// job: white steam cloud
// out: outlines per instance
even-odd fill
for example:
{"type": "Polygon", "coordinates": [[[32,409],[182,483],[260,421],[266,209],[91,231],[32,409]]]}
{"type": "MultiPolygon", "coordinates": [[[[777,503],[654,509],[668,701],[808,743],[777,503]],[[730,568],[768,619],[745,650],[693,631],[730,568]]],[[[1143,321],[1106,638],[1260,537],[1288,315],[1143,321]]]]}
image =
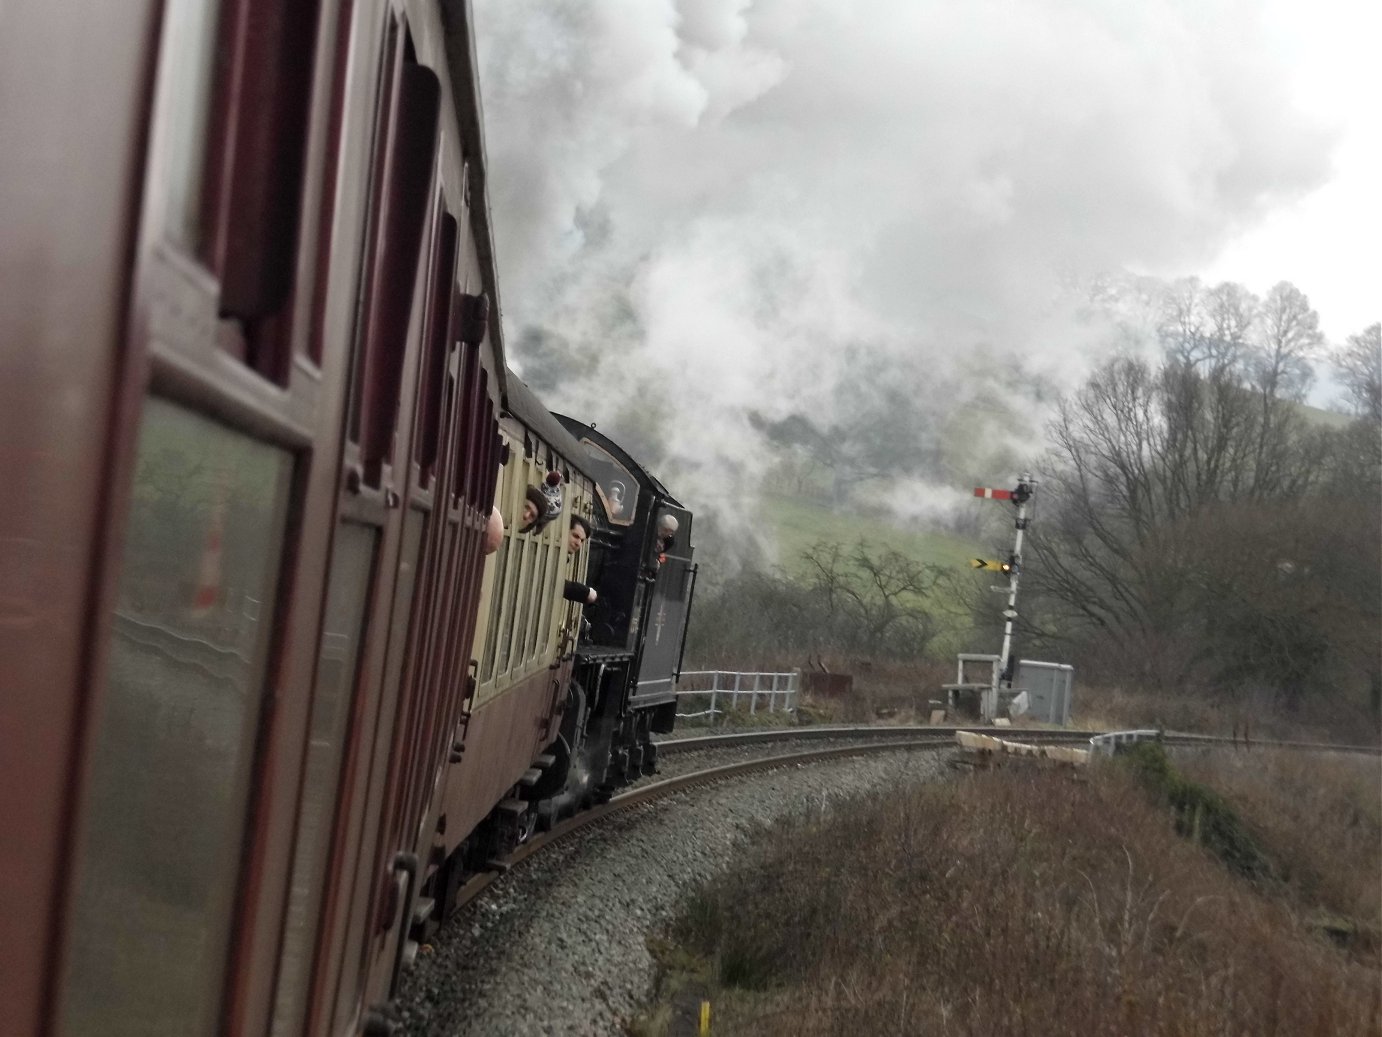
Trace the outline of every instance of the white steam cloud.
{"type": "Polygon", "coordinates": [[[918,406],[956,406],[956,390],[986,364],[1009,362],[1065,383],[1088,366],[1092,337],[1072,316],[1092,276],[1121,268],[1171,272],[1200,265],[1226,240],[1273,206],[1317,187],[1328,176],[1331,138],[1290,104],[1287,75],[1264,32],[1260,0],[1058,0],[945,2],[930,0],[477,0],[476,17],[507,336],[511,356],[551,404],[641,439],[677,474],[676,489],[700,504],[719,491],[731,512],[756,474],[749,410],[777,419],[795,411],[826,423],[837,418],[836,385],[861,350],[913,385],[918,406]]]}

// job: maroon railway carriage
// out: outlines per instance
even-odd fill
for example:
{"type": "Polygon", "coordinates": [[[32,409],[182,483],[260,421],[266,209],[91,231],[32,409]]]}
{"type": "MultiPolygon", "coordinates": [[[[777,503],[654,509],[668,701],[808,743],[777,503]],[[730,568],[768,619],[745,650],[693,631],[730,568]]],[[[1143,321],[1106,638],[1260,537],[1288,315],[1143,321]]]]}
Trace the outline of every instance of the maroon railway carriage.
{"type": "Polygon", "coordinates": [[[564,669],[579,615],[559,598],[560,579],[583,574],[584,556],[566,557],[559,529],[509,534],[487,565],[480,542],[497,491],[507,510],[521,505],[522,482],[541,467],[562,472],[565,514],[592,509],[575,442],[511,394],[501,346],[469,10],[462,0],[126,0],[99,4],[9,4],[0,51],[0,404],[5,492],[0,505],[0,985],[8,1034],[135,1035],[388,1033],[396,972],[429,902],[417,893],[478,823],[494,824],[559,724],[564,669]]]}

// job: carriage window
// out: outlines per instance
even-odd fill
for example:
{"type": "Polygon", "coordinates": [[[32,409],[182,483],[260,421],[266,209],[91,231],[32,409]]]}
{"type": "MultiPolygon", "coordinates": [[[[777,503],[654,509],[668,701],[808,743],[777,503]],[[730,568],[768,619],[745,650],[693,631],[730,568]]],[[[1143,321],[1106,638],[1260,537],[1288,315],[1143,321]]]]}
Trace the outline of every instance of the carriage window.
{"type": "Polygon", "coordinates": [[[130,518],[113,621],[107,685],[93,721],[92,762],[78,852],[79,887],[74,910],[63,1033],[75,1035],[211,1034],[218,1031],[222,984],[245,829],[252,760],[275,618],[275,599],[292,471],[291,455],[161,399],[149,398],[145,405],[139,437],[130,518]]]}
{"type": "MultiPolygon", "coordinates": [[[[378,230],[378,214],[385,164],[389,114],[397,57],[397,38],[399,25],[391,14],[388,19],[384,41],[380,52],[371,147],[368,209],[365,226],[364,252],[359,274],[361,299],[368,299],[375,273],[372,261],[378,230]]],[[[358,321],[363,315],[363,309],[357,316],[348,417],[350,440],[359,443],[361,434],[362,396],[366,379],[367,356],[362,344],[363,330],[358,321]]]]}
{"type": "Polygon", "coordinates": [[[192,252],[200,248],[202,185],[214,63],[212,59],[221,7],[215,0],[174,0],[166,5],[163,23],[158,80],[156,146],[166,157],[166,185],[163,192],[168,236],[192,252]]]}
{"type": "Polygon", "coordinates": [[[529,535],[515,536],[518,563],[515,574],[511,575],[501,614],[501,622],[505,628],[500,640],[499,671],[503,673],[518,667],[523,661],[523,634],[528,615],[528,608],[531,598],[531,587],[535,545],[529,535]]]}
{"type": "Polygon", "coordinates": [[[518,615],[514,654],[514,669],[528,661],[532,655],[532,630],[540,602],[538,588],[545,553],[537,533],[527,548],[525,569],[522,577],[521,596],[517,603],[518,615]]]}
{"type": "Polygon", "coordinates": [[[431,263],[420,378],[418,430],[415,440],[415,460],[420,467],[422,484],[429,485],[438,455],[441,435],[441,388],[449,352],[448,321],[458,295],[454,287],[458,232],[455,218],[444,211],[444,199],[439,199],[440,218],[435,228],[431,263]]]}
{"type": "Polygon", "coordinates": [[[550,542],[555,532],[565,524],[566,513],[564,510],[559,519],[552,522],[544,533],[544,540],[549,541],[540,545],[541,561],[538,578],[534,590],[536,601],[534,607],[534,620],[529,655],[540,653],[545,644],[549,627],[552,606],[556,596],[553,588],[556,571],[560,566],[556,546],[550,542]]]}
{"type": "Polygon", "coordinates": [[[203,213],[206,231],[199,250],[220,281],[220,315],[240,321],[248,352],[245,359],[266,376],[282,382],[288,372],[286,343],[257,323],[277,313],[288,302],[295,273],[297,239],[318,24],[317,0],[227,0],[217,46],[216,82],[203,213]]]}
{"type": "Polygon", "coordinates": [[[359,444],[367,483],[378,486],[382,467],[390,461],[400,397],[403,355],[427,210],[430,200],[440,102],[440,83],[433,71],[416,62],[406,30],[402,32],[401,60],[386,67],[381,88],[368,242],[364,268],[365,286],[357,340],[356,384],[351,414],[351,434],[359,444]]]}
{"type": "MultiPolygon", "coordinates": [[[[506,571],[506,561],[510,547],[510,538],[506,521],[505,534],[492,561],[487,561],[483,595],[484,613],[477,628],[473,653],[482,658],[478,681],[482,685],[487,684],[493,677],[499,624],[497,606],[506,571]]],[[[495,488],[492,494],[492,503],[504,514],[505,471],[500,467],[495,482],[495,488]]]]}
{"type": "Polygon", "coordinates": [[[582,439],[581,444],[586,447],[590,455],[586,461],[596,479],[595,489],[603,504],[609,523],[614,526],[630,526],[636,514],[639,486],[637,479],[609,453],[589,439],[582,439]]]}
{"type": "Polygon", "coordinates": [[[483,663],[480,674],[480,683],[487,683],[492,679],[495,673],[496,651],[501,623],[499,609],[506,572],[506,562],[511,544],[510,538],[506,535],[498,550],[495,561],[495,573],[490,593],[490,607],[485,636],[485,646],[483,656],[483,663]]]}

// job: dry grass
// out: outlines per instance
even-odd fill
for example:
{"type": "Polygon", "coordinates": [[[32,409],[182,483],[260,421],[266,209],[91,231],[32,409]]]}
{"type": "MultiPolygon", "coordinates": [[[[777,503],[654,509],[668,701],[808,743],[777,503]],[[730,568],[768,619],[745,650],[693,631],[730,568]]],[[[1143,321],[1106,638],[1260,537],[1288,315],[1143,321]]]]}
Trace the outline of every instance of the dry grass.
{"type": "Polygon", "coordinates": [[[1382,728],[1364,706],[1343,700],[1310,702],[1294,713],[1281,710],[1270,696],[1226,698],[1221,694],[1174,695],[1122,686],[1082,686],[1077,679],[1073,707],[1072,724],[1078,727],[1109,730],[1123,728],[1157,727],[1169,730],[1228,736],[1235,733],[1259,739],[1377,745],[1382,741],[1382,728]]]}
{"type": "MultiPolygon", "coordinates": [[[[1176,835],[1174,816],[1128,769],[1111,765],[1085,775],[1014,768],[921,788],[883,803],[862,803],[777,827],[749,860],[694,897],[678,932],[679,944],[706,962],[705,993],[716,1004],[716,1034],[1176,1034],[1330,1035],[1382,1033],[1380,964],[1376,941],[1339,938],[1318,923],[1317,900],[1360,931],[1376,924],[1381,822],[1360,806],[1357,772],[1302,771],[1332,791],[1318,793],[1314,846],[1337,860],[1313,863],[1307,837],[1277,840],[1292,821],[1252,829],[1266,857],[1294,878],[1248,881],[1193,841],[1176,835]]],[[[1270,811],[1296,776],[1283,767],[1280,778],[1255,782],[1244,768],[1251,818],[1270,811]]]]}
{"type": "Polygon", "coordinates": [[[803,696],[802,705],[814,723],[847,724],[885,723],[892,724],[926,724],[933,702],[943,701],[942,683],[953,679],[953,664],[929,660],[904,661],[862,660],[831,657],[821,661],[833,672],[850,674],[853,679],[852,692],[841,696],[803,696]]]}
{"type": "Polygon", "coordinates": [[[1236,753],[1205,753],[1182,764],[1186,775],[1224,792],[1260,844],[1270,846],[1280,879],[1291,887],[1294,901],[1327,917],[1365,926],[1375,940],[1382,921],[1382,877],[1377,873],[1382,856],[1382,763],[1377,758],[1346,754],[1313,754],[1258,750],[1236,753]]]}
{"type": "MultiPolygon", "coordinates": [[[[1230,698],[1221,692],[1177,695],[1120,685],[1082,684],[1077,672],[1072,705],[1071,727],[1094,730],[1151,728],[1203,734],[1324,743],[1377,745],[1382,743],[1382,726],[1364,707],[1344,700],[1312,701],[1293,714],[1279,709],[1271,696],[1230,698]]],[[[746,658],[716,658],[686,668],[779,672],[824,667],[832,672],[853,675],[853,692],[841,697],[804,696],[802,722],[829,724],[877,723],[926,724],[933,704],[945,701],[942,685],[956,679],[953,660],[932,658],[907,661],[862,659],[839,655],[813,656],[804,661],[799,655],[769,655],[746,658]]],[[[1034,726],[1030,720],[1016,719],[1016,726],[1034,726]]],[[[723,726],[740,718],[717,721],[723,726]]]]}

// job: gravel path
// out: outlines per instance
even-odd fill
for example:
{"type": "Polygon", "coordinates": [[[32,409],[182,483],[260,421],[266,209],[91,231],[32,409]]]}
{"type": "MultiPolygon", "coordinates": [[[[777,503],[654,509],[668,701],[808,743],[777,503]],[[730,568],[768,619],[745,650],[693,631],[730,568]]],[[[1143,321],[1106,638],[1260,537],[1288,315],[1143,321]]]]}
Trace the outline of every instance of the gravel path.
{"type": "Polygon", "coordinates": [[[671,918],[681,894],[722,867],[752,833],[775,818],[822,806],[841,796],[880,791],[945,775],[953,750],[898,752],[780,770],[683,792],[654,804],[635,808],[547,849],[496,882],[484,896],[455,917],[407,976],[400,1000],[410,1035],[521,1037],[525,1035],[617,1035],[650,995],[655,966],[646,948],[646,937],[671,918]]]}

